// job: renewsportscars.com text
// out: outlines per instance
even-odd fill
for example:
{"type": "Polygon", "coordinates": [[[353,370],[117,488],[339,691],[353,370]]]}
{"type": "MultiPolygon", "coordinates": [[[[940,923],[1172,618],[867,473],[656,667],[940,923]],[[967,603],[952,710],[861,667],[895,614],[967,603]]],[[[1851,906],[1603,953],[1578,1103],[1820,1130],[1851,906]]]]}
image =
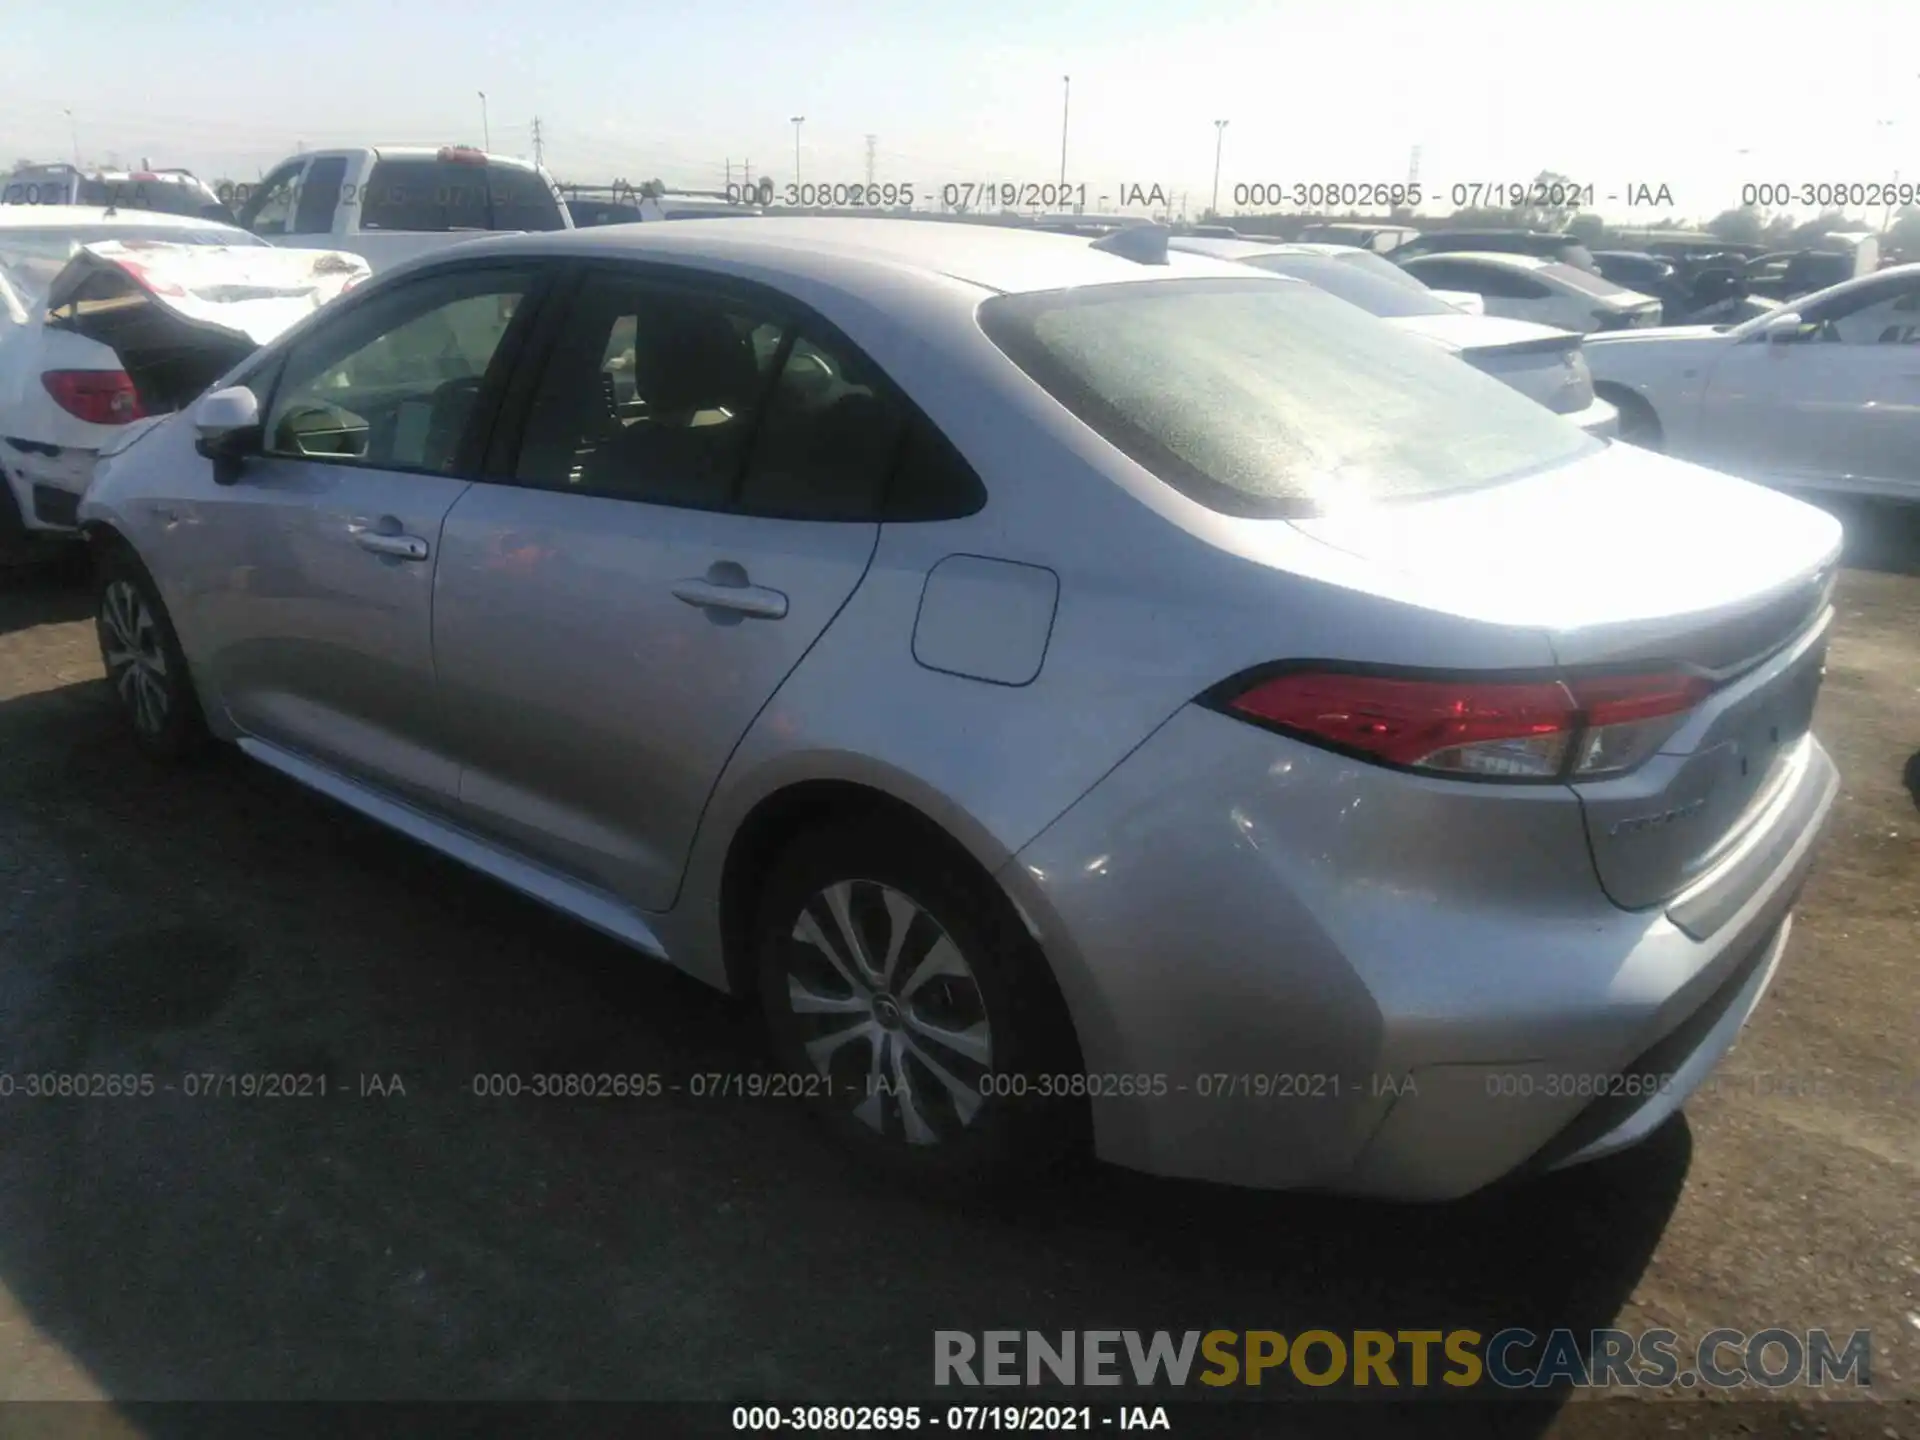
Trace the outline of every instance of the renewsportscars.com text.
{"type": "Polygon", "coordinates": [[[1488,1335],[1465,1329],[1246,1331],[935,1331],[934,1378],[938,1386],[1340,1386],[1381,1390],[1431,1387],[1529,1389],[1563,1386],[1595,1388],[1870,1386],[1871,1335],[1863,1329],[1838,1338],[1823,1329],[1796,1331],[1775,1327],[1752,1332],[1716,1328],[1689,1347],[1672,1330],[1501,1330],[1488,1335]]]}

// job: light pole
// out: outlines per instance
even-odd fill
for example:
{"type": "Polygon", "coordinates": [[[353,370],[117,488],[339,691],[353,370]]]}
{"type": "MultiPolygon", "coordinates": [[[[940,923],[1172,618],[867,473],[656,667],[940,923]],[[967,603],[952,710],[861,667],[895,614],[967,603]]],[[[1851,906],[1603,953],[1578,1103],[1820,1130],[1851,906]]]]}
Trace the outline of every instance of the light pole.
{"type": "Polygon", "coordinates": [[[1213,195],[1211,209],[1215,219],[1219,219],[1218,202],[1218,194],[1224,131],[1229,122],[1223,118],[1213,121],[1216,127],[1216,162],[1213,186],[1213,195]]]}
{"type": "Polygon", "coordinates": [[[69,108],[63,112],[69,120],[74,164],[77,169],[80,165],[80,149],[77,136],[77,122],[74,118],[73,111],[69,108]]]}
{"type": "Polygon", "coordinates": [[[795,172],[796,202],[798,198],[798,187],[800,183],[801,167],[801,127],[807,118],[802,115],[791,116],[791,122],[795,128],[795,172]]]}
{"type": "Polygon", "coordinates": [[[1067,164],[1068,121],[1070,105],[1070,76],[1063,76],[1063,107],[1060,182],[1062,189],[1066,186],[1067,164]]]}
{"type": "Polygon", "coordinates": [[[487,112],[487,98],[484,91],[476,91],[480,104],[483,126],[483,149],[491,153],[490,136],[490,130],[487,112]]]}

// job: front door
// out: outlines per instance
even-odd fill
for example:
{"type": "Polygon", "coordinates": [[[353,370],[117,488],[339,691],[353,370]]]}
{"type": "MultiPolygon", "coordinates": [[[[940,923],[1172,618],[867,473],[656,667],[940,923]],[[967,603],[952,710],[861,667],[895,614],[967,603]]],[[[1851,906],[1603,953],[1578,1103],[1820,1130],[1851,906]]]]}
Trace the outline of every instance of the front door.
{"type": "Polygon", "coordinates": [[[472,269],[433,275],[357,303],[293,348],[271,386],[260,456],[248,458],[236,484],[215,488],[198,514],[201,588],[190,604],[211,680],[233,723],[244,732],[414,800],[447,805],[457,789],[435,692],[431,629],[434,574],[444,518],[468,485],[481,442],[481,387],[531,283],[526,270],[472,269]]]}
{"type": "Polygon", "coordinates": [[[769,294],[708,288],[695,277],[664,281],[614,269],[589,276],[557,338],[507,478],[477,484],[456,503],[445,527],[434,618],[435,650],[447,716],[458,728],[463,822],[637,908],[670,906],[705,803],[737,742],[860,584],[877,541],[880,498],[904,419],[887,386],[853,347],[797,321],[769,294]]]}

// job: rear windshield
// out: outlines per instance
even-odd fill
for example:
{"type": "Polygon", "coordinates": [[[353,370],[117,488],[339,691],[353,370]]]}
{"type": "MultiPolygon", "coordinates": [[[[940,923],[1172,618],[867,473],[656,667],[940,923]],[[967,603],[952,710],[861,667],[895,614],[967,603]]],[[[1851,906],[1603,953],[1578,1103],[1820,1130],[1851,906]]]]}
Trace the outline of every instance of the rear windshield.
{"type": "Polygon", "coordinates": [[[1190,498],[1225,514],[1294,517],[1355,504],[1460,490],[1510,479],[1593,452],[1602,445],[1557,415],[1424,340],[1401,333],[1304,284],[1269,281],[1189,280],[1129,283],[997,297],[982,304],[979,318],[988,336],[1040,386],[1118,449],[1190,498]]]}
{"type": "Polygon", "coordinates": [[[365,188],[361,224],[363,230],[427,231],[470,230],[509,231],[546,231],[566,228],[558,198],[537,170],[498,163],[470,164],[422,158],[379,159],[365,188]]]}
{"type": "Polygon", "coordinates": [[[1597,297],[1613,297],[1633,293],[1627,287],[1614,283],[1599,274],[1579,269],[1571,265],[1555,262],[1539,268],[1538,273],[1597,297]]]}
{"type": "Polygon", "coordinates": [[[1300,279],[1384,319],[1402,316],[1457,312],[1409,274],[1370,252],[1357,250],[1351,252],[1354,257],[1377,259],[1390,274],[1382,275],[1371,267],[1351,262],[1347,257],[1279,254],[1255,256],[1247,264],[1300,279]]]}

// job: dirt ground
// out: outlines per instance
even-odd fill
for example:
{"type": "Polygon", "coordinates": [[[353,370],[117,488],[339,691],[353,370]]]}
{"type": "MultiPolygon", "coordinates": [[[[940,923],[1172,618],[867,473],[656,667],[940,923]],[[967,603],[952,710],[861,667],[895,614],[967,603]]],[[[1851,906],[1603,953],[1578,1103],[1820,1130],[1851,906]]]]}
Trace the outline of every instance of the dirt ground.
{"type": "Polygon", "coordinates": [[[1667,1328],[1696,1339],[1715,1326],[1873,1331],[1872,1405],[1792,1391],[1777,1399],[1591,1401],[1435,1417],[1356,1403],[1271,1406],[1244,1434],[1920,1434],[1920,1413],[1885,1402],[1920,1396],[1920,815],[1899,777],[1920,739],[1920,529],[1915,512],[1859,511],[1817,730],[1838,760],[1845,786],[1778,983],[1714,1086],[1639,1150],[1451,1207],[1403,1208],[1163,1183],[1106,1169],[1009,1214],[909,1198],[842,1167],[784,1102],[690,1097],[592,1101],[476,1099],[474,1075],[555,1070],[689,1075],[760,1067],[752,1020],[729,1002],[228,754],[187,774],[142,764],[121,738],[101,680],[84,584],[57,574],[0,581],[0,1072],[152,1073],[175,1092],[92,1101],[0,1099],[0,1399],[564,1398],[867,1402],[931,1397],[932,1331],[951,1329],[1667,1328]],[[189,1073],[325,1073],[328,1098],[187,1097],[189,1073]]]}

